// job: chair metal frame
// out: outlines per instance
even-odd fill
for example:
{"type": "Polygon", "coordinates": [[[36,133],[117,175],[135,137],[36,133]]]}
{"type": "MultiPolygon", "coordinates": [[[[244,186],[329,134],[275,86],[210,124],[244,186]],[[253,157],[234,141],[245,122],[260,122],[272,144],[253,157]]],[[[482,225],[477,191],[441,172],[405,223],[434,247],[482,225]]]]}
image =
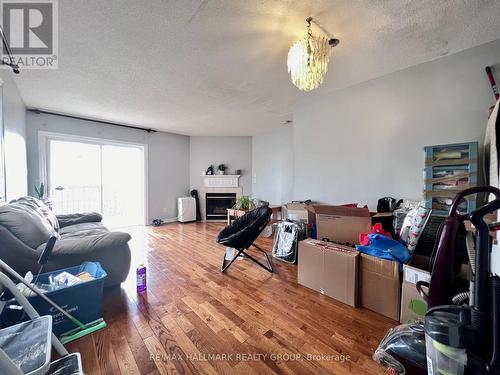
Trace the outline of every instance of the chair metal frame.
{"type": "Polygon", "coordinates": [[[234,258],[227,263],[226,254],[224,254],[221,270],[224,273],[234,262],[238,257],[242,255],[248,258],[269,272],[273,274],[274,270],[271,260],[268,255],[263,249],[253,243],[251,244],[265,255],[267,262],[267,266],[247,253],[245,251],[249,249],[235,249],[239,252],[234,256],[234,258]]]}

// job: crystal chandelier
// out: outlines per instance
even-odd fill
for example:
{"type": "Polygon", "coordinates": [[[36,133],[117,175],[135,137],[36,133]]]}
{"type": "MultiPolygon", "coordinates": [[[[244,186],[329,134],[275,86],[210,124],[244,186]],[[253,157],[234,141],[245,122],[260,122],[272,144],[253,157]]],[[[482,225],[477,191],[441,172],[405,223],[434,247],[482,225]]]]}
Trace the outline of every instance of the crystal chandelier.
{"type": "Polygon", "coordinates": [[[314,20],[310,17],[306,19],[307,25],[308,23],[306,36],[292,45],[288,53],[287,65],[293,84],[301,90],[308,91],[318,88],[323,82],[324,77],[327,71],[331,53],[331,48],[339,44],[339,40],[327,37],[313,35],[311,28],[311,22],[314,20]]]}

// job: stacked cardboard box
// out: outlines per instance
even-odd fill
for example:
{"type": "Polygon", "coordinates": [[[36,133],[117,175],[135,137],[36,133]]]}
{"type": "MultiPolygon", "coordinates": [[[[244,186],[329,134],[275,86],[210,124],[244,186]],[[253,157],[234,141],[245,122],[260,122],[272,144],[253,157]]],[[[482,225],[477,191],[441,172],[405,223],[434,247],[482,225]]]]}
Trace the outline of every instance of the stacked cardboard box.
{"type": "Polygon", "coordinates": [[[399,266],[398,262],[388,260],[375,257],[365,254],[360,254],[360,275],[359,279],[360,291],[360,305],[395,320],[399,320],[401,289],[399,266]]]}
{"type": "Polygon", "coordinates": [[[371,216],[368,208],[358,208],[342,206],[316,205],[308,205],[307,208],[310,213],[310,219],[316,229],[316,238],[320,240],[354,245],[358,243],[359,233],[369,233],[371,229],[371,216]]]}
{"type": "Polygon", "coordinates": [[[309,224],[310,220],[309,221],[310,214],[307,209],[308,203],[300,202],[291,202],[283,205],[282,210],[283,218],[294,221],[300,221],[306,223],[304,224],[309,224]]]}
{"type": "Polygon", "coordinates": [[[414,255],[409,263],[404,265],[403,270],[403,277],[401,299],[401,304],[400,323],[409,323],[423,318],[427,310],[427,305],[424,299],[418,292],[416,288],[417,282],[421,281],[430,282],[430,274],[427,270],[429,265],[430,257],[414,255]]]}
{"type": "Polygon", "coordinates": [[[370,233],[372,222],[370,211],[366,208],[312,204],[299,206],[290,205],[288,209],[292,214],[297,214],[305,221],[307,216],[307,222],[314,225],[317,239],[322,241],[308,239],[301,242],[299,247],[298,280],[301,284],[352,306],[360,305],[396,320],[399,320],[401,282],[398,263],[358,253],[354,248],[345,245],[353,245],[358,243],[360,233],[370,233]]]}
{"type": "Polygon", "coordinates": [[[304,222],[310,226],[314,226],[316,230],[316,238],[320,240],[341,243],[356,244],[360,233],[366,233],[370,231],[371,227],[371,216],[368,208],[360,208],[341,206],[337,206],[298,202],[286,203],[282,208],[283,217],[286,219],[304,222]]]}
{"type": "Polygon", "coordinates": [[[353,248],[330,242],[319,241],[312,239],[307,239],[299,243],[298,280],[300,284],[354,307],[361,306],[396,320],[399,319],[401,288],[399,263],[359,253],[353,248]]]}
{"type": "Polygon", "coordinates": [[[414,275],[419,266],[415,263],[405,266],[404,282],[402,287],[401,280],[400,266],[397,262],[359,253],[351,246],[358,243],[360,233],[369,233],[371,229],[372,219],[368,209],[342,206],[333,206],[314,204],[293,203],[286,205],[286,211],[289,218],[302,221],[314,226],[317,240],[309,239],[299,242],[298,283],[352,306],[361,306],[396,320],[406,321],[421,317],[416,314],[423,310],[419,308],[421,299],[416,291],[415,282],[425,278],[421,269],[416,281],[406,280],[414,275]]]}
{"type": "Polygon", "coordinates": [[[353,248],[326,242],[309,239],[300,242],[299,249],[298,274],[298,282],[303,285],[354,307],[357,305],[357,295],[358,289],[357,285],[358,277],[358,252],[353,248]]]}

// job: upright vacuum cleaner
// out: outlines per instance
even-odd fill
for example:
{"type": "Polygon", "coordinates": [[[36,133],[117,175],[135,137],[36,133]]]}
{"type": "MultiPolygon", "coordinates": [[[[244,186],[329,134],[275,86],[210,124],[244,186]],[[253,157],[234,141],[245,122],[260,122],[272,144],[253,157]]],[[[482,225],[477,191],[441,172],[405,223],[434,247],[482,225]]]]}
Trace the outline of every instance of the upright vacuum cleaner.
{"type": "Polygon", "coordinates": [[[448,217],[443,227],[433,264],[430,284],[418,283],[417,288],[430,307],[423,322],[401,325],[388,331],[372,358],[397,374],[410,374],[496,375],[500,374],[500,271],[492,267],[491,260],[492,251],[499,251],[490,239],[490,230],[497,230],[497,225],[489,225],[484,221],[485,216],[500,209],[500,190],[492,186],[470,188],[460,193],[455,197],[448,217]],[[467,292],[454,295],[454,276],[455,240],[459,227],[466,220],[470,220],[476,229],[475,240],[475,249],[470,249],[469,259],[474,272],[467,292]],[[481,193],[494,194],[495,200],[470,213],[458,213],[458,206],[466,196],[481,193]],[[462,305],[452,304],[462,302],[468,298],[468,303],[462,305]]]}

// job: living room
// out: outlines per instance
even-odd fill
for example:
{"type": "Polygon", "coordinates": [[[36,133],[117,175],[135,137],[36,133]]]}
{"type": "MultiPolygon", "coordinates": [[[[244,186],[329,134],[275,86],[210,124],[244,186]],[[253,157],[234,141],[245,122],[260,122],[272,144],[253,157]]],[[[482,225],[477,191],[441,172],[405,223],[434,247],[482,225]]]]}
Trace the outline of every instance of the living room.
{"type": "Polygon", "coordinates": [[[500,66],[500,3],[494,0],[448,1],[236,1],[40,0],[36,2],[2,0],[0,167],[0,374],[52,374],[69,365],[68,374],[262,373],[451,374],[500,374],[500,262],[497,241],[500,201],[497,142],[500,66]],[[26,360],[41,352],[44,360],[26,360]],[[18,336],[15,346],[5,337],[18,336]],[[21,343],[28,338],[34,339],[32,346],[21,343]]]}

